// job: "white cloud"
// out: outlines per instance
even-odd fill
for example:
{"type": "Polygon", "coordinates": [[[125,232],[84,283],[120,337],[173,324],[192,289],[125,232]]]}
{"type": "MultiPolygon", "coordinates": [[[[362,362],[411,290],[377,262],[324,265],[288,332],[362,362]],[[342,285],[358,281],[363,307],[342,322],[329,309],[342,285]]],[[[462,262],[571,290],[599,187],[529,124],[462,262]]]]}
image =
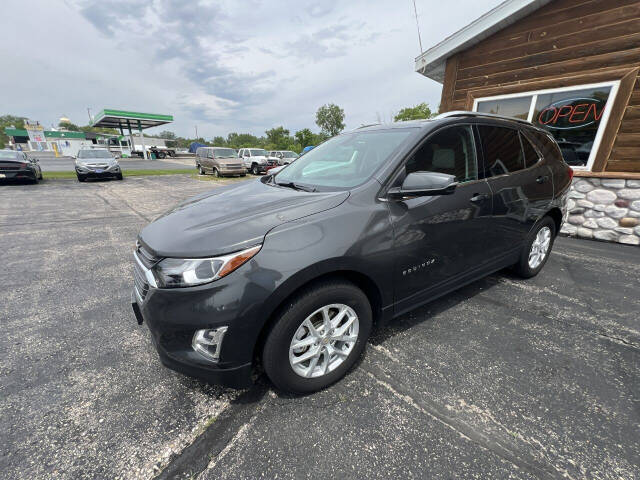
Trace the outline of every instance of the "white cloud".
{"type": "MultiPolygon", "coordinates": [[[[0,85],[2,112],[28,116],[49,125],[65,114],[78,123],[86,123],[86,106],[95,112],[105,107],[173,114],[176,120],[172,127],[179,135],[192,135],[194,124],[206,138],[234,131],[262,134],[265,129],[281,124],[292,131],[306,127],[314,128],[315,111],[321,104],[332,102],[345,108],[347,128],[391,117],[400,108],[426,101],[436,109],[440,95],[440,85],[414,72],[413,59],[419,52],[412,1],[389,2],[351,1],[249,1],[187,2],[180,0],[68,0],[64,3],[39,1],[36,6],[20,0],[4,0],[3,9],[12,13],[0,18],[4,41],[0,45],[0,55],[4,62],[0,85]]],[[[499,0],[469,0],[436,4],[430,0],[417,0],[424,47],[429,47],[498,4],[499,0]]]]}

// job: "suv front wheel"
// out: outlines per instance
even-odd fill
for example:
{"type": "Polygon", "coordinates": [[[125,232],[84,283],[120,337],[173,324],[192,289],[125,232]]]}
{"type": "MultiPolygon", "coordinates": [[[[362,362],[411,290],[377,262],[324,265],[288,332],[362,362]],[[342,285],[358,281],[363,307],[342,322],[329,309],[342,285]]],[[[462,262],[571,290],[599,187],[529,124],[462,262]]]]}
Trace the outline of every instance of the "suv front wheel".
{"type": "Polygon", "coordinates": [[[529,234],[523,248],[519,262],[514,265],[514,269],[518,275],[524,278],[530,278],[538,274],[545,264],[551,251],[556,234],[556,230],[555,221],[546,215],[529,234]]]}
{"type": "Polygon", "coordinates": [[[281,313],[265,342],[262,358],[264,368],[267,375],[277,388],[291,393],[309,393],[325,388],[342,378],[356,362],[363,352],[372,327],[372,316],[371,307],[365,294],[353,284],[345,281],[331,281],[305,290],[290,302],[288,308],[281,313]]]}

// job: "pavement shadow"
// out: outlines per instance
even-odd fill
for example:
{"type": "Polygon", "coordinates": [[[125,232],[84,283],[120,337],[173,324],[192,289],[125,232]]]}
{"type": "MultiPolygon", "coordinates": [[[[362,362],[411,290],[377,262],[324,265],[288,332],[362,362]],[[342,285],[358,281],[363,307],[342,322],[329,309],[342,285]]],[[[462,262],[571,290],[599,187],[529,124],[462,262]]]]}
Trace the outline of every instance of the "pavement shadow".
{"type": "Polygon", "coordinates": [[[454,307],[461,303],[465,302],[479,294],[492,288],[499,283],[499,277],[512,275],[509,270],[505,269],[483,278],[432,301],[425,304],[405,314],[398,318],[391,320],[387,323],[374,329],[368,343],[375,345],[379,345],[399,334],[416,326],[417,325],[432,321],[433,317],[454,307]]]}

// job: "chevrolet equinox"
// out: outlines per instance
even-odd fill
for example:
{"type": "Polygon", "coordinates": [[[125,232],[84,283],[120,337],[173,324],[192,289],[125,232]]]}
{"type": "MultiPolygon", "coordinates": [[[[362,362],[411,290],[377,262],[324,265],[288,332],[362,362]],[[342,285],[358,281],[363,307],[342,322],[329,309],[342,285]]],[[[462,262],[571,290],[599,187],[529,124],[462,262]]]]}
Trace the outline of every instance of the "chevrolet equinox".
{"type": "Polygon", "coordinates": [[[142,229],[136,245],[132,305],[139,324],[146,322],[163,365],[185,374],[239,388],[250,385],[254,369],[259,365],[277,388],[294,393],[313,392],[342,378],[360,357],[372,329],[446,293],[508,266],[524,278],[534,276],[543,268],[562,223],[572,173],[551,135],[527,122],[472,112],[450,112],[435,119],[365,127],[331,138],[281,170],[257,180],[221,187],[183,202],[142,229]]]}

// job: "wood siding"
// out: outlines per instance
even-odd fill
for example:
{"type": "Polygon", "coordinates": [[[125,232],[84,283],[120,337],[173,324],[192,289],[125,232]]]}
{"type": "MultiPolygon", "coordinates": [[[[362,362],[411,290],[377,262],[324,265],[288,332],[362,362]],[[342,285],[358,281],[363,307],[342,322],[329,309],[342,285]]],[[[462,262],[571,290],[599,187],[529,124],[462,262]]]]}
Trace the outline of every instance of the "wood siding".
{"type": "Polygon", "coordinates": [[[454,55],[447,60],[441,103],[441,111],[458,110],[472,110],[474,98],[615,80],[621,82],[592,170],[612,172],[640,172],[640,29],[640,0],[556,0],[464,51],[454,55]]]}

